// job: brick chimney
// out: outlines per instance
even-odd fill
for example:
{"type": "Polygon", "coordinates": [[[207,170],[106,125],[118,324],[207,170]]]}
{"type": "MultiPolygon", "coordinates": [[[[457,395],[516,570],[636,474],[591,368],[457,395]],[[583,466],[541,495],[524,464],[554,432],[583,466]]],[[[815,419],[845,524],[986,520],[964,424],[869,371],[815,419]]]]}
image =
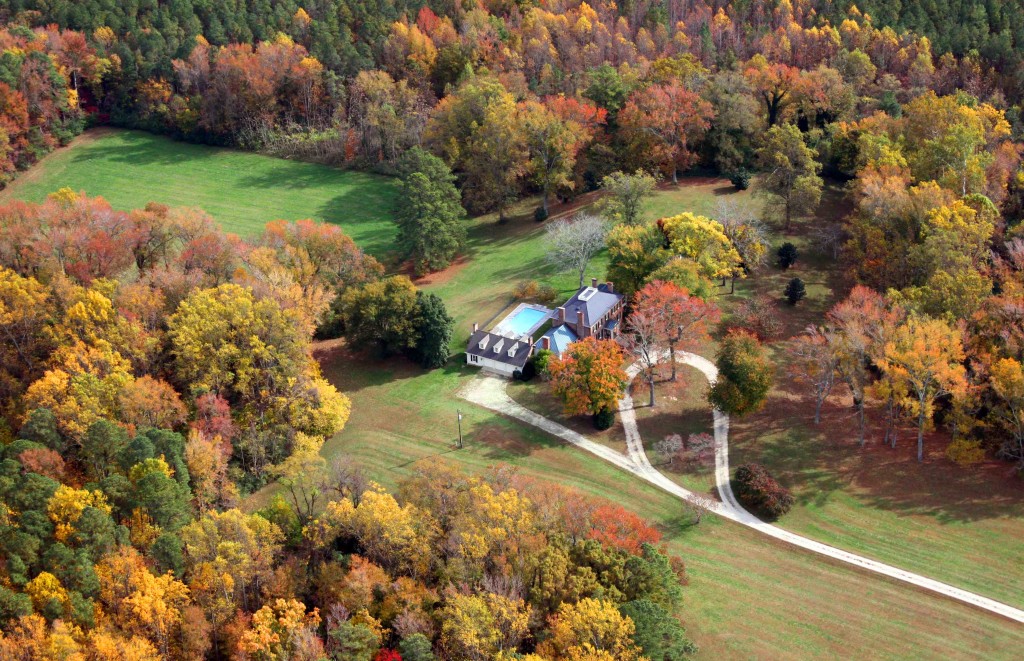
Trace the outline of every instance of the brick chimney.
{"type": "Polygon", "coordinates": [[[590,333],[588,333],[584,323],[584,313],[582,309],[577,309],[577,333],[581,338],[586,336],[590,333]]]}
{"type": "Polygon", "coordinates": [[[473,325],[473,333],[475,333],[479,330],[479,326],[478,323],[474,322],[473,325]]]}
{"type": "Polygon", "coordinates": [[[606,283],[606,287],[608,291],[608,293],[614,293],[614,287],[613,282],[609,281],[607,282],[606,283]]]}
{"type": "Polygon", "coordinates": [[[546,335],[541,337],[541,348],[545,350],[550,350],[550,338],[546,335]]]}
{"type": "Polygon", "coordinates": [[[596,289],[598,285],[598,282],[596,277],[592,277],[591,280],[591,287],[596,289]]]}
{"type": "Polygon", "coordinates": [[[564,324],[566,321],[566,311],[564,306],[557,309],[558,313],[558,317],[557,318],[559,323],[564,324]]]}

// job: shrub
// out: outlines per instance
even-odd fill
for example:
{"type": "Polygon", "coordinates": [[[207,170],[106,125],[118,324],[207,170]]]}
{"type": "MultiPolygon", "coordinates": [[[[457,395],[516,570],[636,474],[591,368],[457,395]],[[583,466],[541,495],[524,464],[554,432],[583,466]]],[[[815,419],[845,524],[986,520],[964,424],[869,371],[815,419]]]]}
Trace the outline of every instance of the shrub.
{"type": "Polygon", "coordinates": [[[517,369],[512,372],[512,381],[523,381],[523,373],[521,370],[517,369]]]}
{"type": "Polygon", "coordinates": [[[964,438],[960,438],[950,444],[946,449],[946,457],[961,466],[967,466],[981,462],[985,459],[985,451],[982,447],[980,441],[964,438]]]}
{"type": "Polygon", "coordinates": [[[794,306],[806,296],[806,289],[803,281],[799,278],[794,278],[789,281],[784,293],[789,304],[794,306]]]}
{"type": "Polygon", "coordinates": [[[534,367],[535,373],[540,374],[542,377],[547,378],[547,370],[549,362],[554,354],[551,350],[545,349],[538,349],[530,361],[534,367]]]}
{"type": "Polygon", "coordinates": [[[550,304],[560,297],[557,289],[550,285],[542,285],[539,290],[536,296],[536,300],[541,303],[550,304]]]}
{"type": "Polygon", "coordinates": [[[772,520],[776,519],[789,511],[793,504],[794,500],[790,492],[779,484],[762,465],[752,463],[741,466],[737,468],[733,482],[735,494],[741,503],[754,513],[764,518],[772,520]]]}
{"type": "Polygon", "coordinates": [[[518,283],[513,291],[513,297],[518,300],[536,299],[541,289],[537,281],[533,280],[526,280],[518,283]]]}
{"type": "Polygon", "coordinates": [[[609,429],[614,423],[614,411],[610,409],[603,409],[593,415],[593,423],[596,429],[601,431],[609,429]]]}
{"type": "Polygon", "coordinates": [[[520,377],[522,381],[527,382],[533,379],[537,375],[537,370],[535,365],[532,359],[527,361],[520,373],[520,377]]]}
{"type": "Polygon", "coordinates": [[[732,172],[729,176],[729,180],[736,189],[741,191],[749,188],[751,176],[748,170],[742,168],[732,172]]]}
{"type": "Polygon", "coordinates": [[[548,219],[549,215],[548,211],[543,208],[545,207],[541,206],[536,208],[533,215],[536,222],[542,222],[548,219]]]}
{"type": "Polygon", "coordinates": [[[770,340],[779,336],[782,331],[782,326],[777,313],[777,306],[774,298],[765,294],[760,294],[742,303],[736,313],[737,326],[749,331],[762,340],[770,340]]]}
{"type": "Polygon", "coordinates": [[[779,266],[784,270],[790,268],[798,260],[798,252],[796,246],[790,242],[786,242],[777,250],[777,254],[779,266]]]}

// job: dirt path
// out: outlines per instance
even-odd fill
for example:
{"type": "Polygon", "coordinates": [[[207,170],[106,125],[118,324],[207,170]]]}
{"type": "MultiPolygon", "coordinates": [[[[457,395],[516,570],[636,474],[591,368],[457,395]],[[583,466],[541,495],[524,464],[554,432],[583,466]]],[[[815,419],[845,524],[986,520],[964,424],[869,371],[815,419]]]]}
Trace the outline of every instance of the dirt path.
{"type": "MultiPolygon", "coordinates": [[[[716,514],[766,535],[806,550],[946,596],[1024,624],[1024,611],[980,595],[809,539],[760,520],[742,507],[732,491],[728,457],[728,441],[729,419],[725,413],[713,410],[717,488],[721,501],[711,508],[716,514]]],[[[653,467],[647,457],[636,421],[632,399],[627,393],[619,403],[619,410],[627,440],[627,455],[600,444],[518,404],[506,392],[507,380],[492,376],[482,375],[472,381],[460,394],[466,400],[529,424],[593,454],[681,499],[694,502],[699,496],[674,482],[653,467]]],[[[702,356],[680,351],[676,357],[683,363],[698,369],[712,384],[717,379],[717,369],[712,362],[702,356]]],[[[632,378],[639,372],[639,367],[633,364],[627,371],[632,378]]]]}

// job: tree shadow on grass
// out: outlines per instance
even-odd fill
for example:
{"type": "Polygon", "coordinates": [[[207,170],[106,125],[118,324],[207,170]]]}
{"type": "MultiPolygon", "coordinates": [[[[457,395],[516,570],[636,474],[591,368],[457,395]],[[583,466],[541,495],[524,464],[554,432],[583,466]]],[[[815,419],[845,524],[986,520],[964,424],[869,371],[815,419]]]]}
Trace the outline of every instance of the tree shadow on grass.
{"type": "Polygon", "coordinates": [[[114,139],[92,142],[76,152],[72,159],[73,163],[86,163],[102,160],[133,166],[159,165],[168,166],[181,166],[193,161],[201,161],[209,159],[226,150],[219,148],[173,141],[169,138],[153,135],[138,131],[121,131],[116,133],[114,139]]]}

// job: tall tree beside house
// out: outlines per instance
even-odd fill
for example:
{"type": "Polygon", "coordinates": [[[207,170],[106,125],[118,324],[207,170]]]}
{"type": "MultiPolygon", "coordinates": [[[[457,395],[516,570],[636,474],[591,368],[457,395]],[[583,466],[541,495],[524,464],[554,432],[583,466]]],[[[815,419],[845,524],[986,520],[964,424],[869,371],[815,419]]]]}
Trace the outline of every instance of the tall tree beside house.
{"type": "Polygon", "coordinates": [[[941,320],[912,316],[897,328],[886,345],[878,366],[893,378],[905,384],[914,411],[918,417],[917,460],[923,462],[924,432],[930,420],[934,402],[939,396],[950,395],[955,399],[963,394],[967,386],[966,371],[962,363],[965,355],[959,331],[941,320]]]}
{"type": "Polygon", "coordinates": [[[466,231],[463,221],[466,215],[455,185],[455,178],[448,166],[439,158],[417,147],[409,151],[403,158],[399,166],[401,174],[396,221],[398,228],[397,246],[403,258],[411,260],[416,273],[421,274],[446,268],[465,245],[466,231]]]}
{"type": "Polygon", "coordinates": [[[669,253],[664,247],[664,236],[654,224],[642,225],[619,224],[610,230],[606,240],[609,261],[608,278],[622,294],[629,296],[644,286],[653,273],[665,266],[669,259],[669,253]]]}
{"type": "Polygon", "coordinates": [[[412,357],[424,367],[430,369],[441,367],[446,363],[449,357],[449,347],[453,333],[454,320],[448,313],[442,299],[436,294],[418,291],[416,295],[416,343],[411,352],[412,357]]]}
{"type": "Polygon", "coordinates": [[[579,287],[583,286],[588,265],[595,255],[605,247],[605,240],[608,230],[608,225],[602,217],[581,212],[570,219],[562,218],[547,226],[548,259],[560,269],[578,274],[579,287]]]}
{"type": "Polygon", "coordinates": [[[592,336],[571,344],[563,357],[549,360],[548,367],[553,393],[564,402],[566,415],[596,415],[614,410],[621,395],[628,383],[628,378],[624,368],[624,358],[622,350],[614,340],[598,340],[592,336]]]}
{"type": "Polygon", "coordinates": [[[816,160],[816,151],[807,145],[801,132],[794,124],[772,126],[766,134],[764,144],[758,152],[758,165],[764,172],[757,182],[757,192],[767,197],[766,213],[781,219],[786,230],[790,228],[792,219],[811,213],[820,203],[823,182],[818,174],[822,167],[816,160]]]}
{"type": "Polygon", "coordinates": [[[346,336],[355,346],[376,348],[380,354],[386,356],[406,351],[416,346],[417,291],[415,286],[407,276],[396,275],[361,287],[348,289],[343,296],[342,311],[346,336]]]}
{"type": "Polygon", "coordinates": [[[764,404],[773,382],[773,368],[757,338],[749,332],[741,330],[731,330],[723,341],[716,357],[716,365],[719,372],[717,381],[709,392],[708,399],[715,408],[733,415],[743,415],[759,410],[764,404]]]}

